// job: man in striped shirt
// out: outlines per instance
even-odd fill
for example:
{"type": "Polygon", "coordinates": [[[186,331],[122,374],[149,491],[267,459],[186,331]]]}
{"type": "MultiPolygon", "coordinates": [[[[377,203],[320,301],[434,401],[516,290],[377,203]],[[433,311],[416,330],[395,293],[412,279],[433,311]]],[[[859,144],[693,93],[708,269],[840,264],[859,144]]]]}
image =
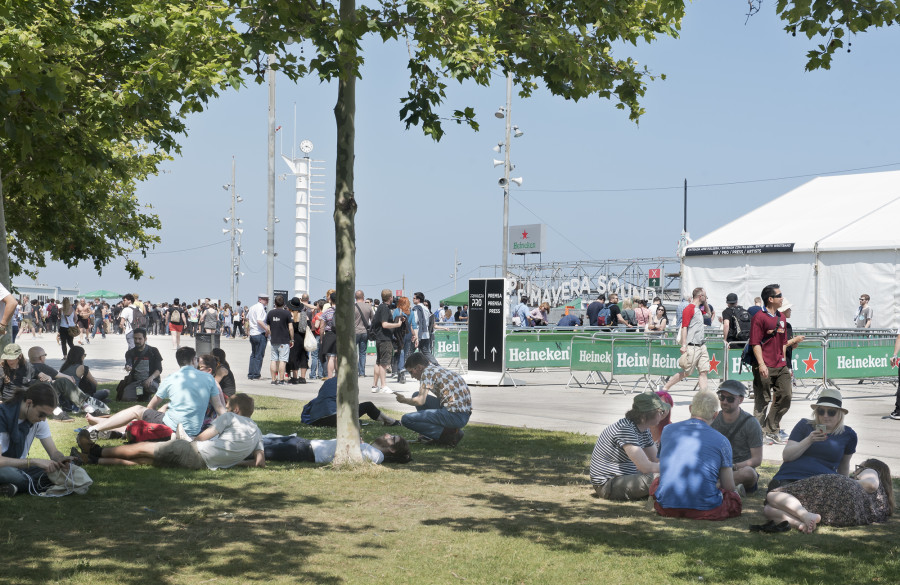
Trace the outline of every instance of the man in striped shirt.
{"type": "Polygon", "coordinates": [[[623,418],[606,428],[600,435],[592,453],[590,469],[591,481],[599,497],[611,500],[634,500],[648,497],[650,484],[659,470],[657,447],[653,440],[649,429],[659,424],[669,411],[670,406],[653,393],[643,393],[635,396],[632,407],[623,418]]]}

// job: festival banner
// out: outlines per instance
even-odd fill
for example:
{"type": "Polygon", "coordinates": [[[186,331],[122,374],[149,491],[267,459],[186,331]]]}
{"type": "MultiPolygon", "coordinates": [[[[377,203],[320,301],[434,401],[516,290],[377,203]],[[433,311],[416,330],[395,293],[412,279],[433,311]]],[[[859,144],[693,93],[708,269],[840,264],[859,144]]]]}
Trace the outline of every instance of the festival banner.
{"type": "Polygon", "coordinates": [[[571,349],[571,362],[570,369],[573,371],[593,371],[610,372],[612,369],[612,343],[610,339],[600,339],[576,338],[572,340],[571,349]]]}
{"type": "Polygon", "coordinates": [[[540,341],[523,341],[517,336],[507,336],[506,343],[507,358],[506,362],[509,369],[522,368],[557,367],[569,367],[571,358],[571,335],[564,339],[546,339],[542,337],[540,341]]]}
{"type": "Polygon", "coordinates": [[[891,367],[891,358],[893,354],[893,340],[886,339],[884,345],[874,345],[863,347],[829,347],[826,353],[827,369],[827,375],[829,379],[834,379],[878,377],[892,377],[897,375],[897,369],[891,367]]]}
{"type": "Polygon", "coordinates": [[[620,337],[616,337],[613,342],[612,355],[612,371],[613,375],[644,375],[648,373],[649,357],[648,341],[645,339],[631,339],[620,337]]]}

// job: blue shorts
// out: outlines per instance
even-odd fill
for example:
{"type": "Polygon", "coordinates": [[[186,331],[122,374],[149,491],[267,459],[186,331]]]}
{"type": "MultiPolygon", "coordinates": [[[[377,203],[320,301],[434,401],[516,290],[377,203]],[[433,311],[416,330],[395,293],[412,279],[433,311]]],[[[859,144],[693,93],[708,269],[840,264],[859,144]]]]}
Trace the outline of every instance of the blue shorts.
{"type": "Polygon", "coordinates": [[[271,361],[287,362],[289,358],[290,346],[289,344],[284,344],[274,345],[274,344],[270,346],[270,357],[271,361]]]}

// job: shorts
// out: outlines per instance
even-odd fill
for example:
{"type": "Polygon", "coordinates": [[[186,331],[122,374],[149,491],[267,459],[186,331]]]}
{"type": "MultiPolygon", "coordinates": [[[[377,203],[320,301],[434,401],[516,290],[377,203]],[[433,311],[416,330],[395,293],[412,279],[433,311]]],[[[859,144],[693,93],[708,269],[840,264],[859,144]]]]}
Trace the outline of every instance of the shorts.
{"type": "Polygon", "coordinates": [[[376,351],[377,355],[376,360],[376,364],[383,367],[387,367],[391,365],[394,351],[393,341],[376,341],[376,351]]]}
{"type": "Polygon", "coordinates": [[[688,345],[685,352],[679,360],[678,364],[682,369],[685,376],[690,376],[694,369],[698,369],[698,373],[708,373],[709,369],[709,359],[707,349],[705,345],[697,346],[688,345]]]}
{"type": "Polygon", "coordinates": [[[177,439],[159,443],[154,454],[154,465],[164,467],[171,467],[184,468],[196,470],[206,469],[207,465],[196,449],[194,442],[177,439]]]}
{"type": "Polygon", "coordinates": [[[77,325],[79,328],[83,328],[85,329],[89,328],[89,318],[83,318],[79,317],[77,320],[77,325]]]}
{"type": "Polygon", "coordinates": [[[164,414],[165,413],[154,410],[148,408],[144,410],[141,419],[147,422],[157,424],[166,424],[163,422],[164,414]]]}
{"type": "Polygon", "coordinates": [[[290,348],[290,344],[277,344],[279,345],[272,344],[270,347],[270,360],[274,362],[287,362],[289,357],[290,348]]]}
{"type": "Polygon", "coordinates": [[[325,331],[321,337],[321,344],[319,352],[320,361],[325,362],[328,356],[336,355],[336,333],[332,331],[325,331]]]}
{"type": "Polygon", "coordinates": [[[183,331],[184,325],[180,323],[169,323],[169,328],[170,332],[179,332],[179,333],[183,331]]]}

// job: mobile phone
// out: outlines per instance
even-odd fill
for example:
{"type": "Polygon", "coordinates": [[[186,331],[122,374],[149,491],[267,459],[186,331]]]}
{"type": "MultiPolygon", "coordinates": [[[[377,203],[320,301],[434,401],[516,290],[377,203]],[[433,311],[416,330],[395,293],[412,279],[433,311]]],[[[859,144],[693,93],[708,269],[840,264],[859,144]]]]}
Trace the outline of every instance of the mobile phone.
{"type": "Polygon", "coordinates": [[[822,424],[816,424],[815,427],[816,430],[819,430],[823,432],[823,433],[826,432],[826,425],[822,424]]]}

